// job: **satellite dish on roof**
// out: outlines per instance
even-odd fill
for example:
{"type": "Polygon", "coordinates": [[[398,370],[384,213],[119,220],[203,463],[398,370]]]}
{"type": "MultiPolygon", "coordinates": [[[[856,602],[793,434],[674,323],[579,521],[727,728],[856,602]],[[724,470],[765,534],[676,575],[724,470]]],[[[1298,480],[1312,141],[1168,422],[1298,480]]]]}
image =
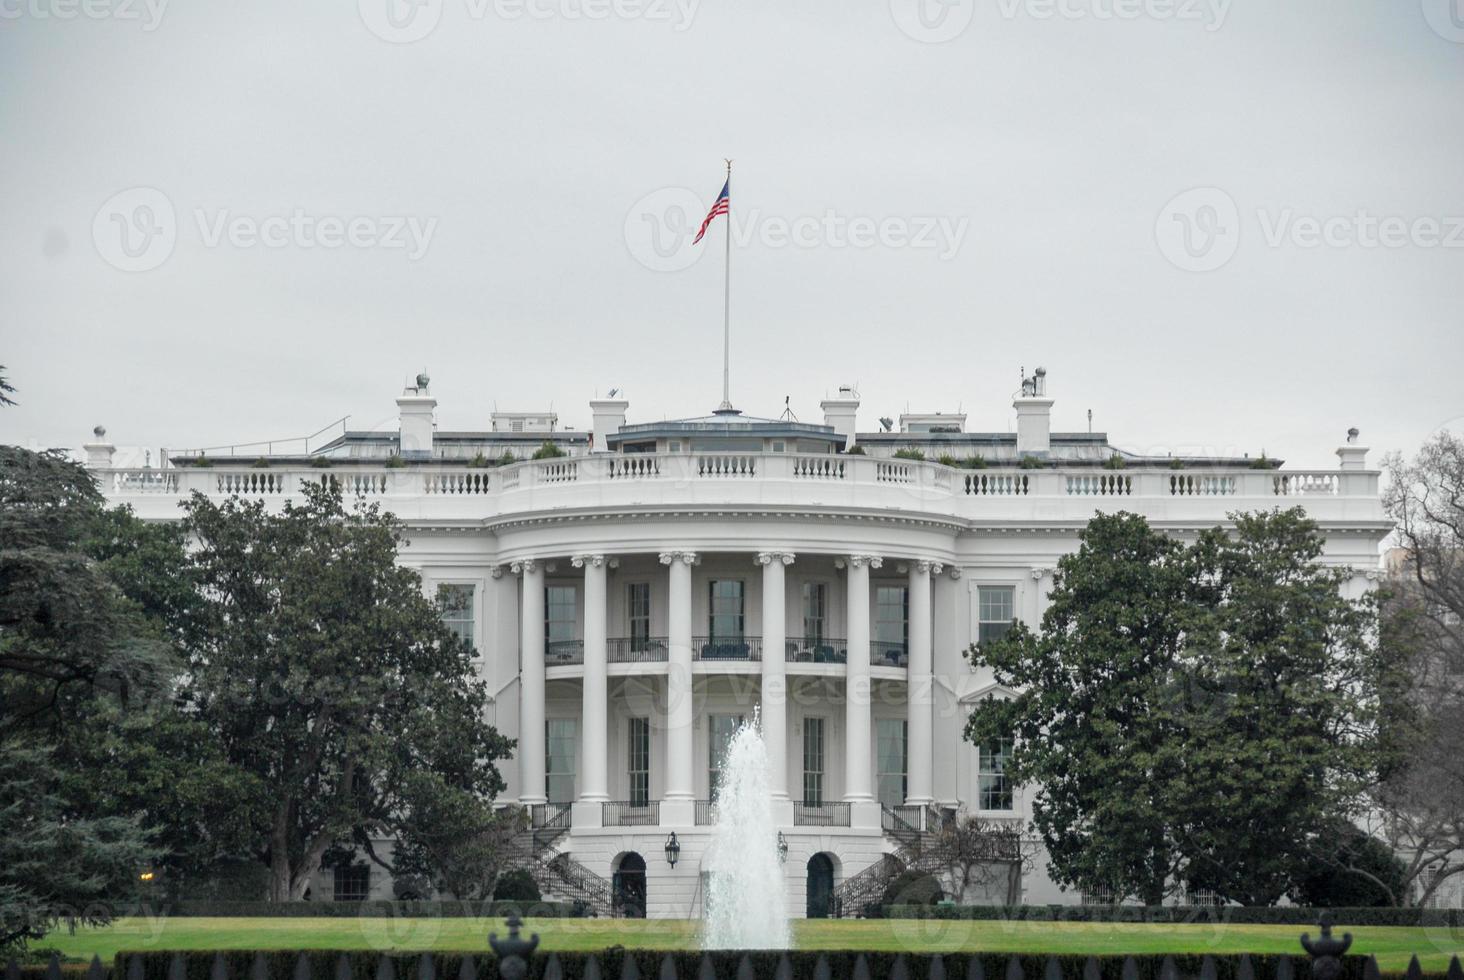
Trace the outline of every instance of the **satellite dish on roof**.
{"type": "Polygon", "coordinates": [[[425,370],[416,376],[416,386],[420,389],[424,389],[428,387],[430,381],[430,377],[425,370]]]}

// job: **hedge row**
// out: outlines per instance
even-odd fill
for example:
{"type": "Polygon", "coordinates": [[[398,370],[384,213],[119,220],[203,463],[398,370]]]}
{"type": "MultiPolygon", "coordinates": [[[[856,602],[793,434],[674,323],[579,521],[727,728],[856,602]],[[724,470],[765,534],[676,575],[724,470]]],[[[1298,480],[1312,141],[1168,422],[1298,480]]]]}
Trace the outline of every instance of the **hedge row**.
{"type": "MultiPolygon", "coordinates": [[[[1018,906],[925,905],[891,905],[880,908],[879,914],[887,918],[969,919],[974,920],[1100,922],[1269,924],[1305,926],[1315,926],[1323,910],[1303,907],[1181,906],[1081,906],[1040,905],[1018,906]]],[[[1440,926],[1452,928],[1464,927],[1464,910],[1378,907],[1331,908],[1335,924],[1355,926],[1440,926]]]]}
{"type": "MultiPolygon", "coordinates": [[[[1022,955],[994,953],[956,954],[829,952],[671,952],[611,949],[600,953],[559,953],[532,957],[526,980],[905,980],[1239,980],[1307,980],[1311,973],[1306,958],[1276,955],[1204,956],[1198,955],[1102,957],[1022,955]]],[[[491,954],[476,956],[461,953],[385,955],[367,952],[242,952],[119,953],[110,976],[130,980],[498,980],[497,963],[491,954]]],[[[1376,980],[1378,970],[1370,957],[1346,956],[1340,980],[1376,980]]]]}
{"type": "Polygon", "coordinates": [[[183,917],[392,917],[452,918],[479,917],[503,918],[512,913],[525,916],[558,918],[580,917],[585,914],[583,906],[561,902],[491,901],[441,901],[261,902],[188,901],[174,902],[163,910],[168,914],[183,917]]]}

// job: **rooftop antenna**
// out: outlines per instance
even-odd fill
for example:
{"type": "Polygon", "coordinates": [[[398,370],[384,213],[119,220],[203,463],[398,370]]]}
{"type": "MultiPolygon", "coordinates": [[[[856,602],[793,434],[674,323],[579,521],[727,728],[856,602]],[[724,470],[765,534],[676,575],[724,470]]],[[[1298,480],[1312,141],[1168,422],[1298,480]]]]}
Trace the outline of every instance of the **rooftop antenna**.
{"type": "Polygon", "coordinates": [[[1091,408],[1087,410],[1088,432],[1090,435],[1093,431],[1092,426],[1093,412],[1091,408]]]}
{"type": "Polygon", "coordinates": [[[780,418],[788,421],[797,422],[796,415],[792,412],[790,403],[791,395],[785,395],[785,410],[780,418]]]}

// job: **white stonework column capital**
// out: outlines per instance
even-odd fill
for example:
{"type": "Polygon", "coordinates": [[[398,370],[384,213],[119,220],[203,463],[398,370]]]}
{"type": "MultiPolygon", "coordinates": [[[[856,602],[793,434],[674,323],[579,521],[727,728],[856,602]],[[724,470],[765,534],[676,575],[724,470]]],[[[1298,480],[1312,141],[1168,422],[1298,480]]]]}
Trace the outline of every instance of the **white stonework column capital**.
{"type": "Polygon", "coordinates": [[[962,576],[962,569],[957,566],[952,566],[949,570],[949,575],[952,580],[959,580],[962,576]]]}
{"type": "Polygon", "coordinates": [[[920,559],[913,564],[917,572],[922,575],[931,574],[938,576],[943,573],[944,567],[942,563],[930,560],[920,559]]]}
{"type": "Polygon", "coordinates": [[[496,580],[501,579],[504,573],[504,566],[500,564],[496,564],[489,567],[490,577],[496,580]]]}
{"type": "Polygon", "coordinates": [[[700,557],[697,553],[689,551],[667,551],[659,553],[659,560],[662,565],[670,566],[678,562],[688,565],[695,565],[700,563],[700,557]]]}
{"type": "Polygon", "coordinates": [[[598,568],[604,567],[607,561],[606,556],[599,554],[589,554],[585,555],[576,555],[571,558],[571,564],[576,568],[583,568],[587,566],[598,568]]]}
{"type": "Polygon", "coordinates": [[[1039,582],[1054,572],[1054,569],[1050,567],[1039,567],[1031,567],[1030,574],[1032,579],[1039,582]]]}
{"type": "Polygon", "coordinates": [[[883,564],[883,558],[875,556],[863,555],[850,555],[842,559],[836,561],[836,565],[846,565],[851,568],[859,568],[867,566],[871,569],[880,569],[883,564]]]}
{"type": "Polygon", "coordinates": [[[527,573],[531,574],[540,568],[542,563],[537,559],[524,559],[513,562],[510,567],[513,574],[518,575],[527,573]]]}
{"type": "Polygon", "coordinates": [[[784,566],[788,566],[794,563],[796,557],[793,553],[787,552],[769,551],[756,554],[755,563],[761,566],[766,566],[774,562],[779,562],[784,566]]]}

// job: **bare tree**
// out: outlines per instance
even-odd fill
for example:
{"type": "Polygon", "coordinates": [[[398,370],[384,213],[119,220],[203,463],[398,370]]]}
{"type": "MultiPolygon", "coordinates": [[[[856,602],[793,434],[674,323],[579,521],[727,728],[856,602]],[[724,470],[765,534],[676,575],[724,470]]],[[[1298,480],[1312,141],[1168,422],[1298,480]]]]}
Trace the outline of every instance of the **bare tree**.
{"type": "Polygon", "coordinates": [[[970,889],[979,888],[987,895],[998,895],[1002,905],[1013,906],[1021,903],[1021,882],[1032,865],[1035,847],[1019,819],[992,819],[970,816],[948,822],[941,830],[939,846],[945,856],[954,898],[962,902],[970,889]]]}
{"type": "Polygon", "coordinates": [[[1427,442],[1411,462],[1394,453],[1387,461],[1391,481],[1383,499],[1396,524],[1399,546],[1389,557],[1390,582],[1384,623],[1385,639],[1403,654],[1408,676],[1407,704],[1400,727],[1399,762],[1382,780],[1375,793],[1380,825],[1375,829],[1403,860],[1408,886],[1418,904],[1426,905],[1448,880],[1464,874],[1464,439],[1444,431],[1427,442]]]}

